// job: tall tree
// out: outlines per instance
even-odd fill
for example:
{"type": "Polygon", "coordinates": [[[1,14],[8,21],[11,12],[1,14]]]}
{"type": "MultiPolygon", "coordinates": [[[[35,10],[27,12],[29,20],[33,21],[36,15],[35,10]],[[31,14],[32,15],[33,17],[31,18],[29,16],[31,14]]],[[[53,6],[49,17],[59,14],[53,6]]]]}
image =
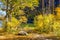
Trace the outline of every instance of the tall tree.
{"type": "MultiPolygon", "coordinates": [[[[26,21],[26,17],[25,17],[25,14],[23,10],[25,7],[30,7],[32,11],[32,9],[34,9],[35,6],[38,7],[38,4],[39,4],[39,0],[2,0],[2,1],[6,5],[7,8],[6,9],[7,11],[6,12],[7,12],[7,15],[6,16],[7,16],[7,19],[9,20],[7,21],[8,24],[8,21],[10,21],[11,24],[13,21],[12,20],[15,19],[16,21],[18,20],[19,21],[18,23],[20,25],[19,22],[21,22],[21,21],[24,22],[26,21]],[[19,18],[16,20],[16,18],[19,18]],[[14,18],[13,17],[14,17],[14,18]],[[12,18],[13,18],[13,19],[12,18]],[[19,20],[18,19],[19,19],[19,20]],[[23,20],[23,21],[22,20],[23,20]]],[[[14,23],[15,24],[15,23],[14,23]]],[[[18,25],[17,26],[18,26],[18,25]]],[[[7,26],[6,27],[7,27],[7,26]]]]}

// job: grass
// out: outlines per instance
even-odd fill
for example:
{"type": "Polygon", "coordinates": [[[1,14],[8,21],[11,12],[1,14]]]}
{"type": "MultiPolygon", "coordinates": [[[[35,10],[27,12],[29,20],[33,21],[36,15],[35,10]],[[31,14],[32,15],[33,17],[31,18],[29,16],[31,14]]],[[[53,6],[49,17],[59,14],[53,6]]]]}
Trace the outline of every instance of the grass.
{"type": "Polygon", "coordinates": [[[35,27],[34,24],[30,23],[26,24],[21,24],[21,27],[35,27]]]}

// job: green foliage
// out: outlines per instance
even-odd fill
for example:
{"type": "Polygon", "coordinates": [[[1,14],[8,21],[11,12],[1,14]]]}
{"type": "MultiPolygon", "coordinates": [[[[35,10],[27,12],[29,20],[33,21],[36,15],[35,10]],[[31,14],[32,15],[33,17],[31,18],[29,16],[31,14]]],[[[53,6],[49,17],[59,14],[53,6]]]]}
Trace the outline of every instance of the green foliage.
{"type": "Polygon", "coordinates": [[[28,23],[24,24],[26,23],[22,23],[21,26],[22,27],[35,27],[34,24],[30,23],[26,24],[28,23]]]}

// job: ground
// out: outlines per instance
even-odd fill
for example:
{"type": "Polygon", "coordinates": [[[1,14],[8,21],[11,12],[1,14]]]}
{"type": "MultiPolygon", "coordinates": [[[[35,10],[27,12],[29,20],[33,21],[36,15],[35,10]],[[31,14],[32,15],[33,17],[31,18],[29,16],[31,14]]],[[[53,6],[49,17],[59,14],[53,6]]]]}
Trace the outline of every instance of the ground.
{"type": "Polygon", "coordinates": [[[59,40],[60,38],[55,36],[52,34],[37,34],[33,33],[26,36],[16,35],[9,34],[5,35],[1,35],[0,38],[0,40],[59,40]]]}

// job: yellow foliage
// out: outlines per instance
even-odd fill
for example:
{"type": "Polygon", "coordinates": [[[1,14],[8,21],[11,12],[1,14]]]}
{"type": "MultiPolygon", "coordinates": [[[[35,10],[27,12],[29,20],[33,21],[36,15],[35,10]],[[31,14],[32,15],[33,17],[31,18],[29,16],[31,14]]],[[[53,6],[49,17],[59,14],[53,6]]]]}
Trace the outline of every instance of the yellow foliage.
{"type": "Polygon", "coordinates": [[[53,26],[53,31],[56,36],[60,36],[60,22],[56,20],[55,19],[53,26]]]}
{"type": "Polygon", "coordinates": [[[60,7],[58,7],[54,10],[57,12],[57,18],[60,18],[60,7]]]}
{"type": "Polygon", "coordinates": [[[18,20],[14,17],[11,18],[11,21],[8,21],[7,26],[10,27],[17,27],[19,23],[20,24],[23,22],[27,22],[27,18],[25,16],[21,16],[21,18],[22,19],[18,20]]]}
{"type": "Polygon", "coordinates": [[[54,21],[53,28],[56,29],[60,27],[60,22],[58,21],[54,21]]]}
{"type": "Polygon", "coordinates": [[[22,11],[24,10],[19,10],[18,15],[23,15],[26,14],[22,11]]]}
{"type": "Polygon", "coordinates": [[[37,15],[39,16],[35,17],[35,21],[34,22],[37,29],[43,32],[50,32],[53,24],[52,24],[54,21],[55,15],[51,14],[45,15],[46,14],[42,15],[37,15]]]}
{"type": "Polygon", "coordinates": [[[55,10],[55,11],[60,12],[60,7],[57,7],[55,10]]]}
{"type": "Polygon", "coordinates": [[[27,18],[25,16],[21,16],[21,18],[22,19],[18,20],[14,17],[11,18],[11,21],[8,21],[7,24],[7,32],[15,34],[18,33],[19,29],[20,31],[20,25],[23,21],[24,23],[27,22],[27,18]],[[18,29],[18,27],[19,27],[19,28],[18,29]]]}
{"type": "Polygon", "coordinates": [[[38,15],[35,19],[34,23],[35,23],[36,26],[41,27],[43,26],[43,16],[42,15],[38,15]]]}
{"type": "Polygon", "coordinates": [[[38,19],[43,19],[43,16],[42,15],[38,15],[37,18],[38,19]]]}
{"type": "Polygon", "coordinates": [[[43,15],[45,16],[40,15],[39,14],[35,20],[35,21],[36,24],[34,24],[40,27],[43,27],[43,25],[46,25],[53,21],[54,17],[54,15],[53,14],[49,14],[47,15],[43,15]]]}
{"type": "Polygon", "coordinates": [[[12,17],[11,22],[9,21],[7,24],[8,27],[16,27],[17,26],[19,22],[16,18],[12,17]]]}
{"type": "Polygon", "coordinates": [[[27,18],[25,16],[21,16],[21,17],[20,21],[23,22],[27,22],[27,18]]]}

